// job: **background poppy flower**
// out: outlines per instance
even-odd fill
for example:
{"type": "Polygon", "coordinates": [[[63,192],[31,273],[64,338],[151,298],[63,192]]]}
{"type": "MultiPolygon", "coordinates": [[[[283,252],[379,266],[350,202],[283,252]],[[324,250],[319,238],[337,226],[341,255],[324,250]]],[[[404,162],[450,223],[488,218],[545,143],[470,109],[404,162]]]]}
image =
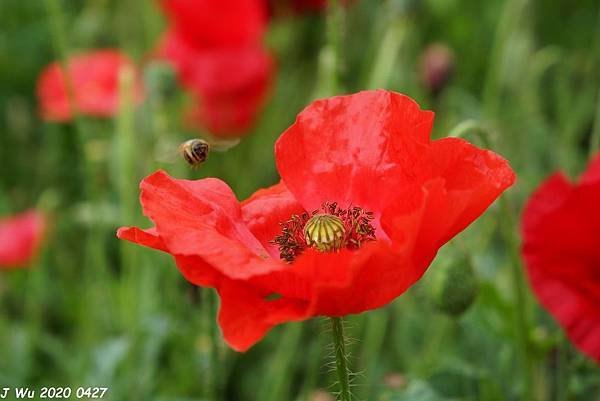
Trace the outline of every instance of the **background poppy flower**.
{"type": "Polygon", "coordinates": [[[0,219],[0,269],[12,268],[22,266],[28,264],[36,254],[43,237],[45,225],[45,221],[44,217],[41,213],[34,211],[28,211],[8,218],[0,219]]]}
{"type": "Polygon", "coordinates": [[[266,2],[259,0],[162,0],[161,3],[171,23],[173,30],[198,48],[232,47],[259,44],[267,27],[267,11],[266,2]]]}
{"type": "Polygon", "coordinates": [[[561,325],[570,339],[582,351],[600,363],[600,216],[597,209],[600,204],[600,157],[595,158],[577,184],[573,184],[561,173],[557,173],[548,178],[535,192],[527,203],[522,220],[523,244],[522,251],[531,285],[540,302],[561,325]]]}
{"type": "MultiPolygon", "coordinates": [[[[261,338],[269,328],[281,322],[305,319],[316,315],[341,316],[383,306],[404,292],[423,275],[439,248],[481,214],[501,192],[514,182],[514,174],[504,159],[489,151],[479,149],[461,139],[449,138],[431,141],[429,137],[434,113],[421,110],[411,98],[392,92],[380,90],[316,101],[300,113],[295,123],[282,134],[275,145],[275,156],[282,183],[257,192],[240,204],[228,186],[215,178],[193,181],[174,179],[159,171],[142,181],[141,202],[145,213],[156,225],[151,229],[121,228],[118,237],[171,253],[185,277],[196,285],[215,287],[221,296],[219,320],[226,341],[236,350],[245,350],[261,338]],[[315,210],[333,222],[342,221],[340,247],[322,253],[303,239],[313,226],[299,215],[312,216],[315,210]],[[282,241],[282,222],[287,225],[291,256],[286,263],[279,259],[289,242],[282,241]],[[375,236],[362,235],[372,229],[375,236]]],[[[324,236],[314,238],[323,245],[331,226],[325,225],[324,236]]]]}
{"type": "Polygon", "coordinates": [[[193,126],[206,127],[214,134],[221,136],[236,135],[238,131],[248,129],[265,100],[269,87],[274,68],[272,57],[262,46],[256,44],[238,47],[222,47],[199,49],[193,46],[186,40],[174,32],[168,32],[163,39],[160,54],[171,62],[175,69],[182,85],[192,96],[193,103],[187,114],[187,122],[193,126]]]}
{"type": "Polygon", "coordinates": [[[163,37],[159,46],[159,56],[169,61],[174,67],[181,85],[190,93],[193,102],[186,114],[186,121],[193,126],[209,129],[213,135],[222,137],[238,136],[249,128],[263,103],[269,88],[275,65],[270,55],[260,42],[267,23],[265,2],[255,0],[229,0],[222,2],[208,1],[166,0],[162,2],[170,22],[170,27],[163,37]]]}
{"type": "MultiPolygon", "coordinates": [[[[111,117],[117,113],[119,106],[119,73],[124,66],[135,67],[129,58],[117,50],[106,49],[81,54],[71,57],[68,62],[69,75],[73,89],[73,100],[77,108],[77,112],[86,115],[98,117],[111,117]]],[[[73,115],[71,108],[67,83],[59,62],[54,62],[45,68],[40,75],[37,84],[37,94],[42,118],[49,121],[69,121],[73,115]]],[[[134,89],[134,98],[137,103],[141,102],[143,96],[141,81],[137,80],[134,89]]]]}

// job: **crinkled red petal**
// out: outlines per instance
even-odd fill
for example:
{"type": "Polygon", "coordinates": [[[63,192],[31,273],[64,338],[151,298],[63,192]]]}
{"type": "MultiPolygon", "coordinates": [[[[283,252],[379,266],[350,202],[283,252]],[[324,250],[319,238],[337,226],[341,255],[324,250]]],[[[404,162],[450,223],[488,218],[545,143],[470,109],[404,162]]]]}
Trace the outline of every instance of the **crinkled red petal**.
{"type": "Polygon", "coordinates": [[[413,100],[406,96],[382,90],[361,92],[357,94],[330,98],[314,102],[298,115],[296,122],[281,135],[275,146],[275,156],[279,173],[288,188],[307,210],[317,210],[323,202],[338,202],[342,208],[354,205],[378,213],[405,187],[416,181],[421,181],[430,176],[431,165],[427,159],[430,132],[433,120],[433,112],[421,110],[413,100]]]}

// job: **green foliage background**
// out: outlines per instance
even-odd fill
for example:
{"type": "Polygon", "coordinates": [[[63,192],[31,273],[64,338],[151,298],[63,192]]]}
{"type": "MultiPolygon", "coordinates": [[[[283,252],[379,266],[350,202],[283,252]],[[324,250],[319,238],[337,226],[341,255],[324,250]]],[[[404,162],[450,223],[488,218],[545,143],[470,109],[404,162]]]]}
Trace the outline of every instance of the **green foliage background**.
{"type": "Polygon", "coordinates": [[[178,142],[197,134],[182,129],[179,116],[183,99],[167,66],[147,62],[143,70],[149,98],[139,110],[124,109],[116,120],[81,119],[73,124],[46,124],[37,117],[34,93],[37,75],[45,65],[58,57],[62,31],[67,53],[102,47],[120,47],[140,62],[146,61],[165,24],[154,1],[140,0],[0,0],[0,216],[37,206],[51,215],[51,227],[44,249],[32,269],[0,274],[0,386],[109,386],[108,400],[204,400],[277,401],[314,399],[316,389],[327,389],[334,379],[328,368],[329,332],[319,320],[280,326],[246,354],[238,354],[224,347],[214,319],[218,300],[211,291],[195,289],[183,279],[168,256],[115,240],[115,229],[121,225],[146,225],[137,198],[139,180],[159,167],[178,177],[218,176],[230,184],[240,199],[278,180],[271,149],[276,138],[312,99],[331,92],[331,69],[323,60],[329,51],[338,51],[341,94],[379,86],[405,93],[436,113],[434,137],[457,133],[506,157],[518,174],[518,182],[472,226],[444,248],[423,280],[407,293],[383,309],[347,319],[347,332],[353,338],[350,362],[356,373],[353,390],[357,400],[418,401],[465,400],[600,400],[600,370],[570,345],[554,321],[538,306],[523,278],[519,255],[518,219],[527,195],[551,172],[560,168],[575,177],[585,167],[594,134],[600,136],[600,5],[595,0],[425,0],[355,1],[333,27],[340,36],[340,47],[333,49],[328,38],[328,18],[324,15],[275,18],[265,39],[278,58],[278,73],[271,97],[252,133],[230,152],[213,155],[201,169],[192,172],[182,165],[160,165],[154,156],[165,141],[178,142]],[[419,58],[426,44],[442,41],[455,51],[455,76],[438,98],[432,98],[418,80],[419,58]],[[474,304],[460,316],[441,313],[448,298],[461,265],[473,269],[478,289],[474,304]],[[404,384],[392,385],[391,376],[404,384]]]}

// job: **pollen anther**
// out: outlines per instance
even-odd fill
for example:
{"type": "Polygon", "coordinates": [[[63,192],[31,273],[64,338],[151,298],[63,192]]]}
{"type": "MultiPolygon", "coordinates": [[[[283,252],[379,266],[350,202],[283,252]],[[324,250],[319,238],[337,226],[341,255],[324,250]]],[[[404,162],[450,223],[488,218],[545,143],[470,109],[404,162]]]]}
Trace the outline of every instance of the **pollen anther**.
{"type": "Polygon", "coordinates": [[[305,239],[307,245],[316,249],[322,252],[336,251],[346,246],[346,229],[344,223],[339,217],[328,214],[316,214],[307,221],[303,231],[305,239]]]}

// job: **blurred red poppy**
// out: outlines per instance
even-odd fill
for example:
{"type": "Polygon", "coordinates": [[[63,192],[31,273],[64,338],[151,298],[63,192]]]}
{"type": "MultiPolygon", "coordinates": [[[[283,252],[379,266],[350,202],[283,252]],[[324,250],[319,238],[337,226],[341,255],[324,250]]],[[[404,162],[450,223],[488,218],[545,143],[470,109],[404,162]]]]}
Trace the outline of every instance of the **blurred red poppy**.
{"type": "Polygon", "coordinates": [[[195,48],[174,32],[167,32],[163,40],[160,53],[172,63],[182,84],[192,95],[193,104],[187,114],[187,121],[191,126],[206,127],[215,135],[221,137],[234,136],[249,128],[262,105],[267,94],[274,68],[273,60],[267,51],[261,46],[256,44],[239,47],[221,47],[202,49],[195,48]]]}
{"type": "Polygon", "coordinates": [[[172,25],[174,31],[198,48],[233,47],[259,44],[267,25],[267,6],[264,0],[162,0],[161,3],[172,25]]]}
{"type": "Polygon", "coordinates": [[[582,351],[600,363],[600,215],[597,210],[600,203],[600,155],[590,165],[577,184],[573,184],[561,173],[557,173],[548,178],[536,191],[527,203],[522,219],[523,245],[522,251],[531,285],[540,302],[564,329],[571,341],[582,351]]]}
{"type": "Polygon", "coordinates": [[[8,218],[0,219],[0,269],[5,269],[23,266],[29,263],[36,254],[43,237],[45,226],[45,221],[44,217],[41,213],[34,211],[28,211],[8,218]]]}
{"type": "Polygon", "coordinates": [[[186,121],[192,126],[208,129],[214,135],[219,137],[238,136],[246,132],[253,122],[265,100],[274,70],[273,60],[261,43],[262,36],[266,28],[266,3],[258,0],[228,0],[220,2],[205,0],[196,1],[184,0],[163,0],[162,3],[171,23],[160,44],[159,56],[164,57],[174,66],[181,84],[191,95],[192,105],[186,114],[186,121]]]}
{"type": "MultiPolygon", "coordinates": [[[[74,103],[79,114],[99,117],[111,117],[117,113],[119,106],[119,73],[121,69],[128,66],[135,69],[132,62],[128,57],[117,50],[105,49],[81,54],[71,57],[68,62],[69,77],[71,81],[74,103]]],[[[69,94],[69,88],[62,68],[58,62],[54,62],[45,68],[40,75],[37,84],[37,94],[42,118],[49,121],[69,121],[73,116],[69,94]]],[[[142,83],[136,78],[134,98],[136,103],[142,102],[142,83]]]]}
{"type": "Polygon", "coordinates": [[[211,178],[195,181],[173,179],[160,170],[142,181],[141,202],[145,213],[155,225],[152,229],[120,228],[118,237],[172,254],[183,275],[194,284],[218,289],[221,299],[219,322],[226,340],[235,350],[245,350],[261,339],[272,326],[287,321],[306,319],[316,315],[342,316],[383,306],[404,292],[421,277],[441,246],[481,214],[514,180],[514,174],[505,160],[492,152],[479,149],[461,139],[449,138],[431,141],[429,137],[434,114],[423,110],[411,99],[401,94],[379,90],[315,101],[300,114],[295,123],[282,134],[275,146],[275,157],[282,180],[279,184],[258,191],[242,203],[238,202],[231,189],[220,180],[211,178]]]}

